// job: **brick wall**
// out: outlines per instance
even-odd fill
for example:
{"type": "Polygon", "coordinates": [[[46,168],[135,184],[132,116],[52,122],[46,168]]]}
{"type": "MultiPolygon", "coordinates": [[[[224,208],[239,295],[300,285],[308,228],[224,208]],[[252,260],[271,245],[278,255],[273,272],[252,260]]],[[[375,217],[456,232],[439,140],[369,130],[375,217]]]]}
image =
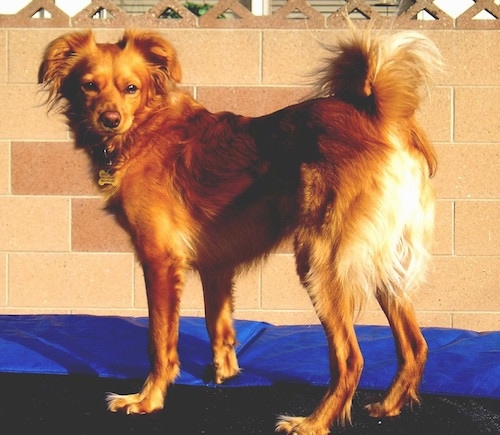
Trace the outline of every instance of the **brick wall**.
{"type": "MultiPolygon", "coordinates": [[[[66,127],[60,115],[47,116],[36,82],[37,68],[46,43],[75,27],[94,27],[99,41],[115,41],[128,24],[156,28],[178,48],[186,87],[211,110],[232,110],[245,115],[260,115],[297,101],[308,93],[307,79],[324,55],[319,43],[331,43],[346,27],[339,17],[321,17],[304,8],[310,20],[290,20],[285,18],[244,16],[237,20],[198,19],[191,17],[160,22],[153,17],[132,17],[112,8],[112,2],[93,2],[83,13],[71,18],[55,9],[51,2],[38,0],[14,16],[0,16],[0,313],[73,313],[147,315],[142,273],[125,234],[101,209],[103,203],[89,177],[85,155],[74,150],[66,127]],[[91,20],[96,4],[106,4],[113,12],[113,20],[91,20]],[[31,18],[41,8],[51,11],[52,19],[31,18]]],[[[436,19],[428,23],[398,17],[393,26],[419,28],[442,49],[447,70],[430,90],[431,95],[419,115],[439,154],[439,168],[435,181],[438,197],[434,257],[427,284],[414,297],[421,324],[482,330],[500,329],[500,116],[500,28],[498,19],[482,22],[471,19],[482,6],[498,16],[498,7],[492,2],[477,1],[474,7],[455,20],[434,10],[436,19]]],[[[317,323],[307,296],[297,281],[290,246],[284,246],[264,263],[237,280],[236,311],[237,318],[259,319],[277,323],[317,323]]],[[[194,274],[189,280],[182,302],[182,314],[203,315],[200,284],[194,274]]],[[[360,323],[385,323],[382,313],[371,301],[359,318],[360,323]]],[[[379,27],[388,25],[387,20],[368,10],[379,27]]],[[[238,9],[234,1],[223,1],[221,8],[238,9]]],[[[294,0],[293,6],[303,8],[303,1],[294,0]]],[[[431,10],[430,2],[415,2],[431,10]]]]}

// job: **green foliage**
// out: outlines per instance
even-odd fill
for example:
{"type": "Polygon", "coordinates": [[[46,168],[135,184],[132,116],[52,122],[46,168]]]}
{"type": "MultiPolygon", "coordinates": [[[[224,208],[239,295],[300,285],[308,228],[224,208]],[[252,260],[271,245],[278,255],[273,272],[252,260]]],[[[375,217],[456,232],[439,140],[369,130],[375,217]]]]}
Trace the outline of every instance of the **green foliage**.
{"type": "MultiPolygon", "coordinates": [[[[194,14],[199,17],[203,15],[210,10],[213,6],[206,3],[201,4],[192,2],[187,2],[182,5],[194,14]]],[[[160,18],[167,18],[178,19],[182,18],[180,14],[169,7],[161,16],[160,18]]],[[[223,18],[223,16],[220,17],[223,18]]]]}

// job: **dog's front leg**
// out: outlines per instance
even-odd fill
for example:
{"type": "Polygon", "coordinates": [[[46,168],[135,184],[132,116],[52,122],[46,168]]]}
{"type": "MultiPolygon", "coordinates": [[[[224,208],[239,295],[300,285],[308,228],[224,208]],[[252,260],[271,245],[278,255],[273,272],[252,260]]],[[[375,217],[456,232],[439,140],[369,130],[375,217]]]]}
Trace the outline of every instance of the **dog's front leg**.
{"type": "Polygon", "coordinates": [[[200,276],[202,281],[205,307],[206,326],[210,337],[213,355],[213,380],[218,384],[228,379],[237,375],[240,371],[234,347],[236,344],[236,336],[233,324],[233,295],[232,297],[234,269],[230,268],[218,269],[211,268],[206,270],[200,270],[200,276]]]}
{"type": "Polygon", "coordinates": [[[151,371],[146,380],[141,391],[137,394],[125,395],[110,394],[107,399],[108,403],[108,409],[112,411],[122,411],[128,414],[144,414],[162,410],[168,385],[175,379],[179,372],[179,361],[177,349],[179,326],[179,303],[181,290],[183,282],[183,270],[176,262],[169,259],[168,261],[152,262],[143,265],[148,298],[149,320],[149,348],[151,364],[151,371]]]}

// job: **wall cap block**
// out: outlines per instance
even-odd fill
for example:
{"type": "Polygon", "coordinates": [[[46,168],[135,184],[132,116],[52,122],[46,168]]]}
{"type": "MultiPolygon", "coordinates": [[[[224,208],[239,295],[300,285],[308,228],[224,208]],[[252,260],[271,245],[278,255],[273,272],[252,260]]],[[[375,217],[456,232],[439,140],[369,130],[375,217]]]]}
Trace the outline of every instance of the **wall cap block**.
{"type": "Polygon", "coordinates": [[[35,0],[28,4],[15,15],[4,15],[0,14],[0,27],[38,27],[47,28],[70,27],[70,17],[55,5],[54,0],[35,0]],[[34,17],[39,11],[48,17],[42,17],[38,18],[34,17]]]}
{"type": "Polygon", "coordinates": [[[500,30],[500,6],[493,0],[475,0],[473,5],[455,19],[451,17],[430,0],[417,0],[403,12],[384,17],[365,0],[347,0],[345,4],[329,15],[328,12],[321,13],[304,0],[289,0],[270,15],[256,16],[237,0],[221,0],[202,16],[198,17],[186,8],[183,2],[178,0],[160,0],[150,9],[142,13],[128,13],[110,0],[94,0],[74,17],[70,17],[56,6],[54,0],[34,0],[16,14],[10,15],[0,15],[0,27],[24,27],[59,28],[63,27],[110,28],[138,27],[147,28],[226,28],[299,29],[345,28],[350,26],[348,18],[352,15],[366,19],[352,19],[356,27],[412,29],[467,29],[500,30]],[[416,19],[420,13],[425,13],[427,19],[416,19]],[[179,16],[173,17],[165,12],[174,12],[179,16]],[[486,15],[487,19],[477,19],[480,13],[482,18],[486,15]]]}
{"type": "Polygon", "coordinates": [[[475,4],[468,9],[456,19],[456,24],[457,28],[466,30],[471,29],[476,29],[489,30],[500,29],[500,5],[495,4],[494,0],[474,0],[475,4]],[[491,19],[475,19],[476,15],[484,11],[491,15],[491,19]]]}

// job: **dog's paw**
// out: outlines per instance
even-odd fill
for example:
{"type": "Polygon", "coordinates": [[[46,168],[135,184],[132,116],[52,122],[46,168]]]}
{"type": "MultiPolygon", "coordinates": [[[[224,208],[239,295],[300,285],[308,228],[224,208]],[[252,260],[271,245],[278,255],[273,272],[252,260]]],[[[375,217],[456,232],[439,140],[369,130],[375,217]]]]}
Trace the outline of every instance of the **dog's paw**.
{"type": "Polygon", "coordinates": [[[106,398],[107,406],[108,410],[112,412],[117,412],[121,411],[123,412],[128,413],[128,406],[139,401],[139,394],[123,395],[112,393],[108,393],[106,398]]]}
{"type": "Polygon", "coordinates": [[[232,378],[238,375],[241,371],[238,365],[234,366],[230,365],[217,365],[213,364],[214,377],[214,381],[216,384],[220,384],[227,380],[232,378]]]}
{"type": "Polygon", "coordinates": [[[149,414],[163,409],[164,400],[154,400],[149,396],[144,397],[141,393],[126,395],[120,395],[112,393],[107,395],[106,400],[109,412],[123,412],[127,414],[149,414]]]}
{"type": "Polygon", "coordinates": [[[370,416],[376,418],[400,416],[401,410],[404,406],[408,406],[412,409],[421,403],[420,398],[414,389],[404,393],[405,394],[393,395],[389,394],[382,400],[371,403],[365,406],[364,408],[370,416]]]}
{"type": "Polygon", "coordinates": [[[226,381],[240,374],[241,370],[238,366],[234,367],[222,366],[215,367],[215,364],[209,364],[206,368],[203,374],[203,381],[207,383],[212,382],[217,384],[221,384],[226,381]]]}
{"type": "Polygon", "coordinates": [[[400,411],[399,407],[394,407],[390,408],[385,405],[384,402],[375,402],[377,403],[372,403],[365,406],[364,409],[368,412],[369,416],[375,418],[390,417],[394,417],[400,415],[400,411]]]}
{"type": "Polygon", "coordinates": [[[212,366],[213,372],[213,379],[216,384],[220,384],[227,380],[232,378],[236,376],[240,373],[240,370],[235,351],[233,345],[227,345],[218,349],[214,357],[212,366]]]}
{"type": "Polygon", "coordinates": [[[287,434],[291,434],[300,433],[293,431],[306,419],[302,417],[280,416],[276,424],[275,429],[276,432],[282,432],[287,434]]]}
{"type": "Polygon", "coordinates": [[[309,418],[300,417],[280,416],[276,424],[275,431],[278,432],[282,432],[288,435],[328,435],[330,432],[328,428],[321,427],[313,422],[309,421],[309,418]]]}

